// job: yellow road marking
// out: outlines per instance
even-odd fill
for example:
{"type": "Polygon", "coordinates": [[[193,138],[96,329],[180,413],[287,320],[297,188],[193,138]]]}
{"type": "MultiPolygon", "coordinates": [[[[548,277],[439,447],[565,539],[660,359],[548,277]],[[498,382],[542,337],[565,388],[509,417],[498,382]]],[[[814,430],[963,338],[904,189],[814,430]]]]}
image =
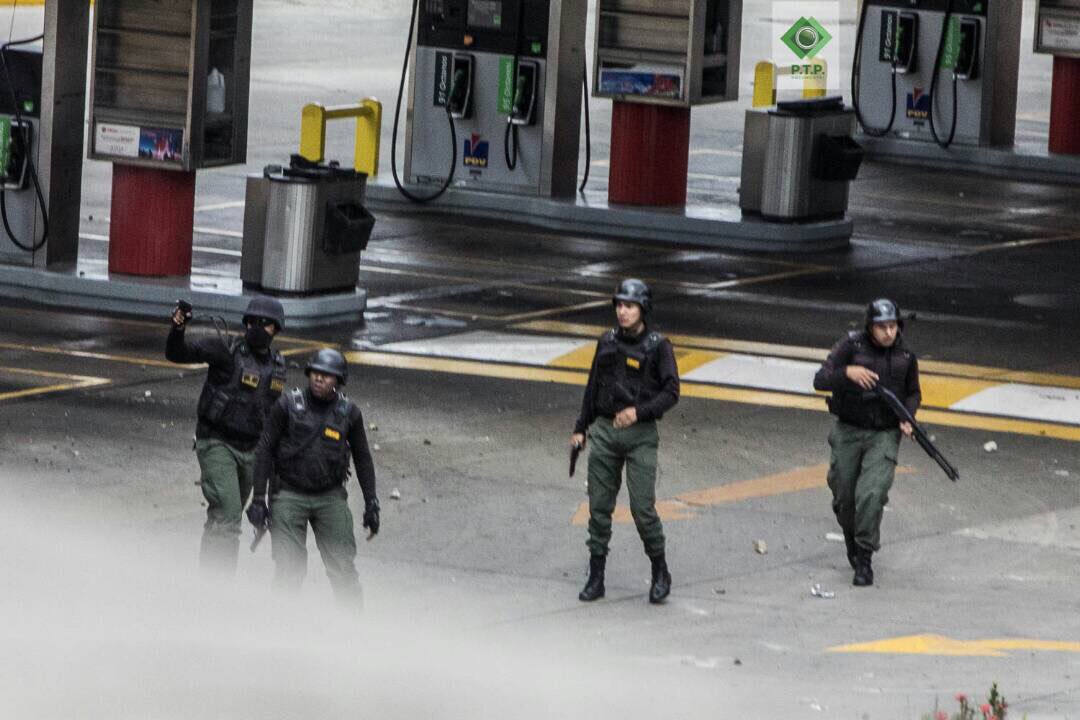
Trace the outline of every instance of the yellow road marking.
{"type": "MultiPolygon", "coordinates": [[[[682,348],[674,348],[678,371],[682,376],[707,363],[722,357],[725,353],[682,348]]],[[[586,370],[590,369],[596,345],[589,343],[549,362],[547,366],[571,369],[586,370]]]]}
{"type": "MultiPolygon", "coordinates": [[[[107,324],[127,325],[133,327],[152,328],[160,331],[168,328],[167,318],[157,321],[120,318],[104,318],[93,316],[93,320],[107,324]]],[[[274,342],[303,345],[311,349],[329,346],[333,344],[305,338],[300,338],[288,335],[277,335],[274,342]]],[[[55,311],[27,308],[18,310],[22,314],[30,313],[52,317],[63,314],[55,311]]],[[[204,326],[205,330],[201,331],[207,333],[212,332],[211,328],[204,326]]]]}
{"type": "MultiPolygon", "coordinates": [[[[930,360],[919,360],[920,370],[925,374],[947,375],[961,378],[1042,385],[1080,389],[1080,376],[1076,376],[1032,371],[1020,371],[979,365],[930,360]]],[[[816,361],[821,362],[828,356],[828,349],[680,334],[665,335],[677,346],[816,361]]],[[[513,329],[582,337],[597,337],[610,327],[606,326],[547,320],[538,320],[514,325],[513,329]]]]}
{"type": "MultiPolygon", "coordinates": [[[[13,350],[78,358],[101,360],[111,362],[159,367],[186,369],[197,369],[205,366],[205,364],[179,364],[163,359],[84,351],[52,346],[27,345],[15,343],[6,343],[0,342],[0,349],[13,350]]],[[[289,340],[282,339],[283,342],[304,343],[298,347],[281,350],[283,357],[308,352],[323,347],[323,344],[309,341],[289,340]]]]}
{"type": "Polygon", "coordinates": [[[878,641],[831,647],[826,652],[839,653],[897,654],[967,657],[1006,657],[1009,650],[1030,650],[1080,653],[1080,642],[1054,641],[1031,639],[996,639],[964,641],[933,634],[921,634],[894,638],[878,641]]]}
{"type": "Polygon", "coordinates": [[[762,283],[771,281],[834,271],[834,268],[819,266],[807,266],[805,268],[743,278],[738,278],[709,284],[704,287],[708,289],[724,289],[762,283]]]}
{"type": "Polygon", "coordinates": [[[924,406],[948,407],[970,396],[987,389],[999,385],[999,383],[980,380],[976,380],[920,373],[920,384],[924,406]]]}
{"type": "Polygon", "coordinates": [[[546,317],[584,309],[588,309],[610,305],[610,299],[604,299],[549,309],[503,316],[500,319],[507,322],[514,322],[546,317]]]}
{"type": "MultiPolygon", "coordinates": [[[[811,489],[825,488],[829,464],[820,464],[795,469],[762,477],[679,494],[670,500],[660,500],[655,504],[662,521],[691,519],[696,516],[695,509],[793,493],[811,489]]],[[[586,526],[589,519],[589,506],[587,501],[580,504],[571,521],[574,526],[586,526]]],[[[629,524],[633,522],[629,507],[618,504],[612,518],[615,523],[629,524]]],[[[914,468],[902,466],[897,468],[897,474],[909,474],[914,472],[914,468]]]]}
{"type": "Polygon", "coordinates": [[[549,362],[548,366],[573,369],[587,369],[591,367],[592,360],[596,349],[595,345],[590,343],[563,355],[549,362]]]}
{"type": "Polygon", "coordinates": [[[348,362],[363,365],[399,369],[419,370],[473,376],[479,376],[513,380],[523,380],[541,382],[552,382],[575,385],[586,385],[588,375],[575,371],[510,365],[386,353],[371,351],[351,351],[345,353],[348,362]]]}
{"type": "Polygon", "coordinates": [[[7,373],[27,375],[52,379],[63,379],[69,382],[48,385],[7,392],[0,394],[0,401],[10,400],[25,397],[66,391],[110,384],[110,380],[103,378],[93,377],[9,367],[0,367],[0,373],[7,373]]]}
{"type": "MultiPolygon", "coordinates": [[[[782,345],[769,343],[677,334],[665,334],[677,346],[753,354],[822,361],[827,355],[829,351],[816,348],[782,345]]],[[[513,325],[515,329],[584,337],[598,337],[611,326],[574,323],[548,320],[526,322],[513,325]]]]}
{"type": "Polygon", "coordinates": [[[820,464],[812,466],[796,468],[789,471],[763,477],[681,494],[676,497],[691,506],[708,506],[731,503],[757,498],[797,492],[802,490],[825,487],[828,464],[820,464]]]}
{"type": "Polygon", "coordinates": [[[678,370],[680,375],[684,375],[700,367],[725,355],[725,353],[682,348],[674,348],[674,352],[678,370]]]}
{"type": "MultiPolygon", "coordinates": [[[[345,354],[349,362],[370,366],[437,372],[522,381],[547,382],[584,386],[587,381],[587,374],[579,371],[542,367],[533,367],[377,352],[373,351],[352,351],[345,354]]],[[[1072,441],[1080,441],[1080,426],[1073,426],[930,409],[920,410],[919,418],[922,423],[1036,436],[1072,441]]],[[[827,412],[823,398],[818,396],[708,385],[683,381],[681,385],[681,396],[771,407],[827,412]]]]}
{"type": "Polygon", "coordinates": [[[571,305],[554,307],[545,309],[514,314],[498,315],[456,310],[451,310],[401,303],[385,303],[382,307],[443,316],[463,318],[473,320],[486,320],[491,321],[514,322],[557,315],[584,309],[605,306],[611,304],[609,299],[583,302],[571,305]]]}

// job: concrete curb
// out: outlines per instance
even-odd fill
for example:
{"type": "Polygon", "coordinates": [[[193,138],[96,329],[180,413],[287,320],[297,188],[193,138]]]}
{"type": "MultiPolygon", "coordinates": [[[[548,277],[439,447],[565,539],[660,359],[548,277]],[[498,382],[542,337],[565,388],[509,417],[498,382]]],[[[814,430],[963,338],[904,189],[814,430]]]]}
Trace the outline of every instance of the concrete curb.
{"type": "Polygon", "coordinates": [[[866,151],[869,158],[876,161],[948,170],[956,170],[1005,178],[1018,181],[1075,184],[1080,177],[1080,157],[1026,154],[1020,153],[1012,148],[995,148],[960,146],[953,146],[946,150],[931,142],[921,142],[891,138],[877,138],[861,135],[856,138],[866,151]]]}
{"type": "Polygon", "coordinates": [[[845,248],[849,245],[853,224],[849,219],[801,224],[772,223],[751,219],[743,219],[739,208],[729,205],[718,207],[694,206],[676,209],[644,209],[608,206],[605,202],[595,203],[583,199],[567,200],[503,195],[451,188],[436,201],[424,204],[413,203],[402,197],[394,185],[384,181],[367,185],[366,204],[377,212],[442,213],[520,223],[536,227],[581,235],[591,234],[723,249],[775,252],[818,252],[845,248]]]}
{"type": "MultiPolygon", "coordinates": [[[[0,265],[0,297],[26,301],[56,308],[99,311],[164,320],[180,297],[189,300],[199,313],[220,315],[231,322],[238,322],[252,295],[210,291],[191,287],[190,278],[148,278],[126,277],[122,278],[78,277],[70,271],[58,272],[31,268],[0,265]]],[[[298,298],[286,297],[279,298],[285,310],[287,329],[297,329],[320,327],[334,324],[360,321],[367,303],[367,291],[358,289],[353,293],[298,298]]]]}

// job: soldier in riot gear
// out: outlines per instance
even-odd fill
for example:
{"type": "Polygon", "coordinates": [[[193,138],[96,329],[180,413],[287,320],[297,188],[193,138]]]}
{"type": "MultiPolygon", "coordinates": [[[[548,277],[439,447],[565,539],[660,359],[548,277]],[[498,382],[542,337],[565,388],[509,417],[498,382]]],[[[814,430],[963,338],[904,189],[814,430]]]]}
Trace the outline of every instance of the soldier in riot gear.
{"type": "Polygon", "coordinates": [[[350,454],[365,501],[363,524],[372,538],[380,529],[380,507],[376,492],[374,467],[359,407],[340,390],[348,378],[347,362],[341,353],[331,348],[317,351],[305,367],[309,387],[303,390],[297,388],[283,395],[272,408],[256,451],[254,496],[246,514],[256,528],[269,521],[273,556],[276,565],[275,586],[287,590],[298,590],[306,572],[306,547],[307,527],[310,523],[336,597],[347,603],[360,600],[360,586],[355,564],[357,549],[352,515],[348,507],[346,485],[350,454]]]}
{"type": "Polygon", "coordinates": [[[229,340],[220,335],[190,339],[185,336],[186,323],[190,317],[190,305],[179,303],[172,316],[172,327],[167,340],[165,355],[168,360],[178,363],[208,363],[209,371],[198,402],[195,447],[201,471],[201,488],[207,503],[207,517],[201,544],[200,563],[204,569],[235,573],[243,508],[251,491],[254,450],[262,430],[264,418],[285,387],[286,365],[280,353],[271,349],[272,339],[284,328],[284,310],[279,300],[257,295],[251,300],[243,317],[245,337],[229,340]]]}
{"type": "Polygon", "coordinates": [[[913,430],[909,422],[900,422],[894,413],[872,389],[879,384],[893,392],[914,416],[921,401],[917,358],[903,341],[903,321],[896,302],[882,298],[868,304],[863,330],[849,332],[836,343],[814,378],[814,389],[833,393],[828,400],[829,409],[837,418],[829,437],[831,456],[828,483],[833,495],[833,509],[844,534],[848,560],[854,572],[853,584],[857,586],[873,585],[872,554],[880,549],[880,526],[894,477],[901,434],[911,437],[913,430]]]}
{"type": "Polygon", "coordinates": [[[655,490],[658,438],[656,423],[679,399],[679,376],[672,345],[666,338],[646,326],[652,310],[652,294],[645,282],[629,278],[620,283],[612,299],[618,326],[604,333],[598,342],[579,415],[570,442],[578,449],[586,444],[586,437],[592,441],[588,463],[588,489],[590,513],[588,547],[590,551],[589,577],[578,599],[588,602],[605,596],[604,575],[615,507],[624,466],[632,516],[653,568],[649,601],[660,604],[670,592],[671,578],[666,562],[664,530],[655,506],[655,490]]]}

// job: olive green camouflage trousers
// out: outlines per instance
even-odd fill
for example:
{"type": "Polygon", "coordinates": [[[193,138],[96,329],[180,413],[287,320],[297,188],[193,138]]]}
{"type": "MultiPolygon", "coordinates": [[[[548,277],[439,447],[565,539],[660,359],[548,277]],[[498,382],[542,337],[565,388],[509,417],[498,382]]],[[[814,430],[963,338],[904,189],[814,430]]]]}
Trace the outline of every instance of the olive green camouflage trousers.
{"type": "Polygon", "coordinates": [[[220,440],[214,439],[201,439],[196,441],[195,449],[201,472],[201,489],[207,504],[207,514],[200,550],[200,566],[203,570],[230,576],[235,574],[238,558],[242,511],[252,490],[254,453],[241,451],[220,440]]]}
{"type": "Polygon", "coordinates": [[[591,554],[603,556],[607,554],[612,531],[612,518],[625,467],[631,514],[647,555],[653,557],[665,554],[665,538],[661,521],[657,511],[655,490],[657,469],[658,432],[655,422],[640,422],[625,428],[615,428],[611,419],[598,418],[589,429],[590,449],[588,461],[589,537],[587,544],[591,554]]]}
{"type": "Polygon", "coordinates": [[[860,548],[874,552],[880,548],[880,530],[883,514],[894,479],[901,432],[897,429],[876,430],[860,428],[837,420],[829,436],[829,444],[832,450],[827,480],[833,495],[832,507],[842,529],[853,535],[856,543],[860,548]]]}
{"type": "Polygon", "coordinates": [[[299,589],[306,574],[307,560],[307,530],[309,523],[331,584],[338,601],[360,604],[360,585],[355,563],[357,551],[352,514],[348,506],[346,490],[341,486],[329,491],[317,494],[308,494],[282,490],[272,496],[270,505],[272,518],[271,524],[272,556],[275,563],[275,587],[280,590],[295,591],[299,589]]]}

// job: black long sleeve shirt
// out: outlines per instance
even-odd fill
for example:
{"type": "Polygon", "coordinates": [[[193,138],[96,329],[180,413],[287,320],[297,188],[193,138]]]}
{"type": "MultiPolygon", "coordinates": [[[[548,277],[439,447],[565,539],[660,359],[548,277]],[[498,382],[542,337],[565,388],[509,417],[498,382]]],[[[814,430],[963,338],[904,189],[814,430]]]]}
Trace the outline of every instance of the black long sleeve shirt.
{"type": "MultiPolygon", "coordinates": [[[[289,430],[289,395],[283,395],[272,407],[257,446],[254,468],[254,496],[266,496],[268,483],[274,470],[274,461],[281,439],[289,430]]],[[[358,481],[365,501],[376,498],[376,482],[374,465],[367,439],[361,409],[353,402],[349,418],[347,439],[358,481]]],[[[337,400],[336,396],[329,400],[320,400],[314,397],[309,389],[305,389],[304,394],[309,412],[325,420],[333,413],[337,400]]]]}
{"type": "MultiPolygon", "coordinates": [[[[175,363],[186,364],[204,363],[208,365],[208,381],[219,384],[228,382],[234,371],[234,360],[227,343],[217,334],[187,339],[184,328],[173,325],[167,338],[165,354],[167,360],[175,363]]],[[[199,439],[215,439],[225,441],[243,451],[250,451],[254,446],[254,440],[241,439],[223,432],[201,418],[197,418],[195,436],[199,439]]]]}
{"type": "Polygon", "coordinates": [[[873,342],[868,332],[852,334],[846,334],[833,346],[827,358],[817,372],[814,379],[814,390],[833,392],[834,397],[840,394],[848,394],[862,398],[861,402],[884,405],[882,401],[873,397],[863,397],[867,394],[846,376],[847,366],[854,364],[868,368],[879,376],[879,381],[901,400],[913,417],[921,405],[921,392],[917,356],[907,348],[899,337],[892,347],[884,348],[873,342]]]}
{"type": "MultiPolygon", "coordinates": [[[[641,380],[641,391],[634,405],[639,422],[661,419],[664,414],[678,403],[680,390],[680,381],[674,351],[670,342],[665,338],[656,348],[646,364],[647,374],[641,380]]],[[[574,427],[574,433],[584,433],[598,416],[597,404],[599,389],[597,351],[594,355],[579,415],[574,427]]],[[[641,334],[635,337],[628,336],[620,330],[618,337],[620,341],[632,346],[642,344],[650,331],[646,328],[641,334]]],[[[597,350],[601,347],[598,341],[597,350]]]]}

